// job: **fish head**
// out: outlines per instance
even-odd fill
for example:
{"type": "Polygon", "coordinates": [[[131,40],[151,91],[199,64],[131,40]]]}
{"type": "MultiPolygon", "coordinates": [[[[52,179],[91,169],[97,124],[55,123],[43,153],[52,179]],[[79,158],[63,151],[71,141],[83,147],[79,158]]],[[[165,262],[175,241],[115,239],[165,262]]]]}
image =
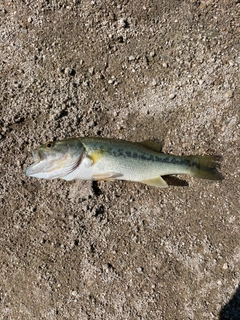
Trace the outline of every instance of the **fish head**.
{"type": "Polygon", "coordinates": [[[73,172],[80,164],[82,160],[85,150],[83,145],[79,139],[72,138],[66,140],[56,141],[52,141],[42,145],[36,149],[32,151],[34,163],[26,169],[26,175],[30,177],[42,178],[47,179],[51,179],[62,178],[73,172]]]}

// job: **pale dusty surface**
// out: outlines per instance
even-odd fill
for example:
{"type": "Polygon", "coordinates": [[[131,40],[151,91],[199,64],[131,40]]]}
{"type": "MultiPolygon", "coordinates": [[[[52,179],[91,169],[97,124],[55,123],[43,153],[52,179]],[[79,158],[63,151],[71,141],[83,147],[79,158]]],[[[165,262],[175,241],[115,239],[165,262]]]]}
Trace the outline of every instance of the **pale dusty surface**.
{"type": "Polygon", "coordinates": [[[239,76],[240,72],[239,19],[240,1],[176,1],[108,1],[90,0],[74,1],[2,1],[0,3],[0,109],[1,166],[0,241],[0,319],[240,319],[240,304],[239,171],[240,144],[239,139],[239,76]],[[205,181],[182,176],[189,186],[172,186],[163,190],[131,182],[80,182],[46,181],[25,177],[24,170],[32,161],[31,150],[47,140],[83,135],[111,137],[137,141],[156,138],[164,141],[164,151],[177,154],[218,154],[223,156],[222,169],[225,178],[223,182],[205,181]]]}

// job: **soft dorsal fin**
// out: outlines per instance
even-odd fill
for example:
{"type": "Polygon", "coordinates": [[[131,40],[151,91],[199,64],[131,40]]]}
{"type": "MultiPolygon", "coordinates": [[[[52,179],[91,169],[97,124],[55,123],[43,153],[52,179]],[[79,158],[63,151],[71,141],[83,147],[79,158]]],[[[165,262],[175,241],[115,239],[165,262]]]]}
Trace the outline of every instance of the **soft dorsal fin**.
{"type": "Polygon", "coordinates": [[[135,142],[135,143],[139,145],[149,149],[157,152],[161,152],[163,147],[164,143],[163,141],[155,140],[145,140],[147,141],[135,142]]]}

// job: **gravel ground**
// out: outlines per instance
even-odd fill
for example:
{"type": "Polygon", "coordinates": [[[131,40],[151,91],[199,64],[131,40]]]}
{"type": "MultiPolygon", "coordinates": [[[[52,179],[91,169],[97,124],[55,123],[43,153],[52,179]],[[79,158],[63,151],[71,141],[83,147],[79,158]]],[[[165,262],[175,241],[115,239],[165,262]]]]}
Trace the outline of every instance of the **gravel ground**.
{"type": "Polygon", "coordinates": [[[0,99],[1,103],[0,132],[1,159],[0,248],[0,319],[7,319],[191,319],[240,319],[240,295],[239,184],[240,130],[239,125],[240,23],[240,3],[236,0],[176,1],[142,0],[134,1],[84,0],[16,1],[2,0],[0,4],[0,99]],[[95,183],[78,181],[66,182],[60,180],[46,181],[26,177],[24,171],[32,161],[31,150],[47,140],[67,138],[73,136],[96,136],[111,137],[135,141],[159,139],[164,142],[164,152],[178,154],[217,154],[223,156],[221,171],[225,178],[221,183],[181,176],[184,182],[162,190],[137,183],[120,181],[95,183]]]}

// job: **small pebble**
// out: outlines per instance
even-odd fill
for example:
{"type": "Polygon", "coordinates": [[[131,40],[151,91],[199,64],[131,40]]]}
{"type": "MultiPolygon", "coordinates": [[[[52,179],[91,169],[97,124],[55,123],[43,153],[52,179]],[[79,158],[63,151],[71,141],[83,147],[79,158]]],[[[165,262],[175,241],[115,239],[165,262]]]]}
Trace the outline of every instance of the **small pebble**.
{"type": "Polygon", "coordinates": [[[82,86],[88,87],[89,85],[89,81],[87,80],[82,83],[84,85],[82,86]]]}
{"type": "Polygon", "coordinates": [[[232,98],[234,94],[234,91],[230,90],[228,90],[224,95],[225,98],[232,98]]]}
{"type": "Polygon", "coordinates": [[[72,69],[68,67],[67,68],[66,67],[64,71],[65,75],[69,75],[67,76],[71,75],[72,71],[72,69]]]}
{"type": "Polygon", "coordinates": [[[118,22],[119,29],[120,28],[126,28],[128,25],[128,23],[126,19],[125,18],[121,18],[118,22]]]}
{"type": "Polygon", "coordinates": [[[172,93],[169,95],[169,99],[171,99],[171,100],[175,98],[176,97],[176,93],[172,93]]]}
{"type": "Polygon", "coordinates": [[[89,127],[93,127],[94,125],[94,121],[92,120],[90,121],[89,121],[88,125],[89,127]]]}
{"type": "Polygon", "coordinates": [[[88,70],[91,76],[92,75],[94,74],[94,67],[90,67],[88,70]]]}
{"type": "Polygon", "coordinates": [[[154,78],[151,84],[152,86],[156,86],[157,84],[157,80],[155,79],[154,78]]]}
{"type": "Polygon", "coordinates": [[[228,269],[228,265],[229,264],[225,263],[224,262],[223,267],[224,270],[228,269]]]}

